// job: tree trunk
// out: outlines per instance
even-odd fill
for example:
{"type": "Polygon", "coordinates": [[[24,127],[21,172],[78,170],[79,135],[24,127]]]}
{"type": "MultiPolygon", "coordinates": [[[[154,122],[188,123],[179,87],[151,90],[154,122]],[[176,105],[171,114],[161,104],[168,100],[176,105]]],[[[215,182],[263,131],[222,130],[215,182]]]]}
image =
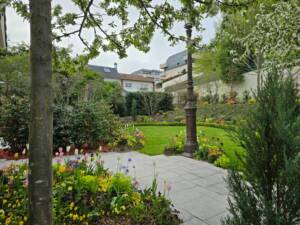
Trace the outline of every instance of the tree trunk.
{"type": "Polygon", "coordinates": [[[52,214],[52,148],[53,126],[53,117],[52,106],[53,102],[51,82],[52,82],[51,59],[51,50],[52,46],[51,33],[51,0],[30,0],[30,10],[31,14],[30,27],[31,40],[30,53],[31,75],[31,115],[29,137],[29,218],[29,224],[34,225],[53,225],[52,214]]]}
{"type": "Polygon", "coordinates": [[[256,60],[257,62],[256,61],[257,67],[257,91],[259,91],[261,86],[261,76],[262,60],[262,56],[260,52],[258,53],[257,54],[256,60]]]}

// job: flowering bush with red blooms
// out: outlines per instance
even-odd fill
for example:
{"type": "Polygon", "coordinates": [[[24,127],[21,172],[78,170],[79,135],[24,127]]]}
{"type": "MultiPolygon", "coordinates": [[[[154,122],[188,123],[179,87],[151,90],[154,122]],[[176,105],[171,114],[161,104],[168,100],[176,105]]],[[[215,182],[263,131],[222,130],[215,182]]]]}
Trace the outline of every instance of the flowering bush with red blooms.
{"type": "MultiPolygon", "coordinates": [[[[181,224],[177,216],[178,212],[172,208],[170,201],[166,199],[164,195],[157,194],[155,181],[150,189],[143,190],[139,190],[137,181],[124,174],[122,170],[128,171],[129,166],[123,167],[120,165],[117,173],[113,175],[105,169],[99,155],[93,156],[86,155],[84,156],[79,156],[74,160],[62,162],[62,158],[55,159],[56,163],[53,167],[54,176],[53,185],[53,202],[54,224],[58,225],[81,224],[87,225],[110,224],[122,224],[126,225],[143,224],[162,224],[166,225],[181,224]]],[[[27,174],[28,168],[26,164],[21,165],[13,165],[0,172],[0,224],[10,225],[23,225],[28,224],[27,205],[28,205],[27,188],[27,174]]],[[[132,161],[129,159],[128,164],[132,161]]]]}

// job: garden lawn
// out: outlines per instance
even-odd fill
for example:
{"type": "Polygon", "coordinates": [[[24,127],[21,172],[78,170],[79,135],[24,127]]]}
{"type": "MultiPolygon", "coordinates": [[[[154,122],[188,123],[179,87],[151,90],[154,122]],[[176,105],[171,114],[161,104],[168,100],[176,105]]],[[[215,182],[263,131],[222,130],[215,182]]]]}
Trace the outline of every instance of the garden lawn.
{"type": "MultiPolygon", "coordinates": [[[[164,149],[168,144],[170,139],[180,132],[185,130],[185,126],[138,126],[137,128],[144,132],[145,138],[145,145],[140,151],[145,154],[150,155],[156,155],[164,153],[164,149]]],[[[202,127],[198,127],[198,133],[201,129],[209,139],[213,137],[218,138],[223,142],[226,153],[231,160],[233,164],[237,163],[237,159],[236,152],[240,153],[242,152],[242,148],[238,146],[238,144],[233,141],[225,130],[218,128],[208,127],[204,127],[200,126],[202,127]]]]}

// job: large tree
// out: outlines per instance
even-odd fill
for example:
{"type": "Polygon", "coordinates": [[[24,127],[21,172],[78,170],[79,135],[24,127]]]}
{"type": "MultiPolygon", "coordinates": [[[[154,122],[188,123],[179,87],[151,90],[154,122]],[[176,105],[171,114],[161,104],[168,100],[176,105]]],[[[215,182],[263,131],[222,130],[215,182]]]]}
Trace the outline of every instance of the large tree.
{"type": "MultiPolygon", "coordinates": [[[[141,10],[145,1],[128,1],[122,0],[118,1],[102,0],[104,1],[84,0],[69,1],[78,8],[77,12],[64,12],[60,5],[51,8],[51,0],[30,0],[29,5],[29,10],[26,2],[15,0],[1,0],[0,3],[11,4],[21,16],[30,21],[31,40],[30,47],[31,91],[31,115],[29,139],[29,224],[50,225],[53,223],[52,212],[52,155],[53,117],[52,106],[53,102],[52,87],[52,68],[51,63],[52,55],[52,40],[60,41],[63,38],[76,34],[84,45],[87,52],[85,58],[89,59],[98,55],[101,50],[117,52],[120,57],[125,57],[127,48],[132,45],[140,50],[145,51],[149,50],[148,45],[153,35],[157,18],[150,18],[144,9],[141,10]],[[129,20],[129,6],[135,7],[139,15],[133,22],[129,20]],[[92,41],[83,35],[88,31],[92,31],[92,41]],[[53,16],[51,21],[51,11],[53,16]]],[[[154,11],[159,15],[170,8],[170,4],[163,4],[154,11]]],[[[168,13],[167,16],[160,20],[167,23],[171,17],[168,13]]]]}
{"type": "Polygon", "coordinates": [[[52,169],[53,117],[52,106],[53,102],[52,95],[52,78],[51,55],[52,48],[51,27],[51,0],[30,0],[30,34],[31,38],[30,49],[31,87],[31,115],[29,135],[29,144],[30,148],[29,155],[29,224],[48,225],[53,224],[52,213],[52,169]]]}

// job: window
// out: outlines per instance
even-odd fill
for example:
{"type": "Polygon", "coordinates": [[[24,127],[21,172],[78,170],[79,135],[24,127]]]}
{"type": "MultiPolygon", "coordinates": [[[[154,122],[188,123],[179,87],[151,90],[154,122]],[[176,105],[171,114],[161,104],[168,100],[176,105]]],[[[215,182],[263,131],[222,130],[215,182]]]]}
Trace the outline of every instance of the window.
{"type": "Polygon", "coordinates": [[[141,84],[140,89],[142,91],[148,91],[148,85],[146,84],[141,84]]]}
{"type": "Polygon", "coordinates": [[[104,71],[108,73],[112,71],[108,68],[104,68],[104,71]]]}
{"type": "Polygon", "coordinates": [[[125,83],[125,87],[130,88],[132,87],[132,83],[125,83]]]}

